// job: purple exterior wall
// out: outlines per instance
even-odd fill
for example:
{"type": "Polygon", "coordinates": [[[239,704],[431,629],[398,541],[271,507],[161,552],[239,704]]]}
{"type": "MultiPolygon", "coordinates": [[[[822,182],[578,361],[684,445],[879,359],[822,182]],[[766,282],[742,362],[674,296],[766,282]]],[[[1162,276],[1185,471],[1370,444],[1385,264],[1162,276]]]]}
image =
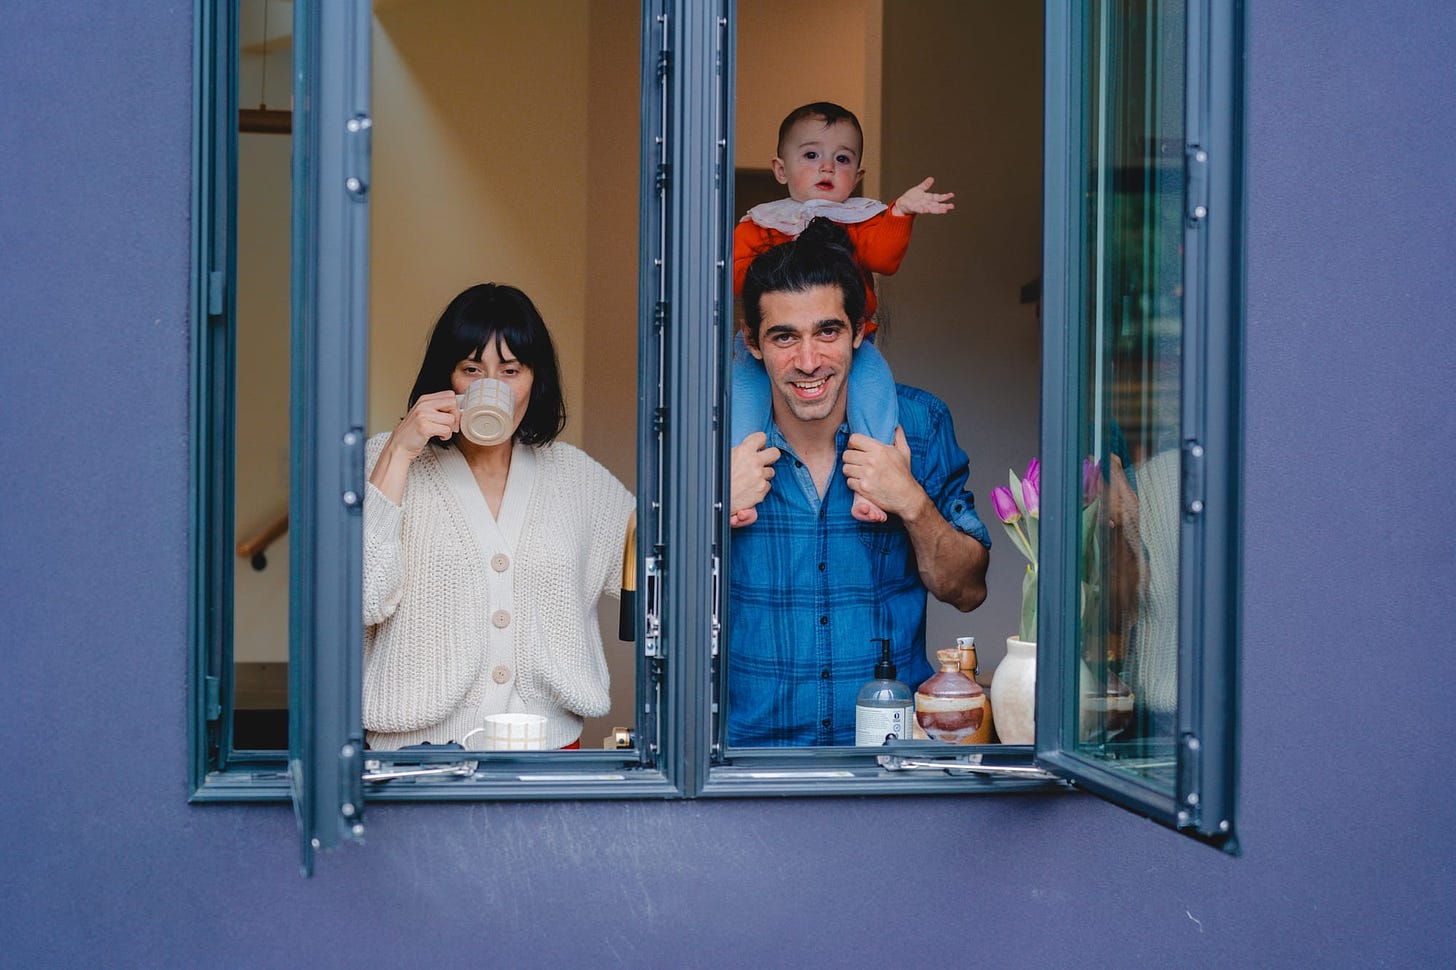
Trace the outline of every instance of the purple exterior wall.
{"type": "Polygon", "coordinates": [[[1451,777],[1456,509],[1451,296],[1456,193],[1451,52],[1456,50],[1456,6],[1444,3],[1252,4],[1249,16],[1247,406],[1241,858],[1225,857],[1089,796],[373,806],[368,844],[323,857],[313,881],[298,878],[294,821],[287,806],[189,806],[186,801],[189,238],[192,35],[191,3],[102,4],[55,0],[0,11],[0,550],[0,731],[7,752],[0,803],[0,962],[15,966],[195,966],[400,965],[599,966],[895,965],[940,960],[991,965],[1452,965],[1456,810],[1451,777]]]}

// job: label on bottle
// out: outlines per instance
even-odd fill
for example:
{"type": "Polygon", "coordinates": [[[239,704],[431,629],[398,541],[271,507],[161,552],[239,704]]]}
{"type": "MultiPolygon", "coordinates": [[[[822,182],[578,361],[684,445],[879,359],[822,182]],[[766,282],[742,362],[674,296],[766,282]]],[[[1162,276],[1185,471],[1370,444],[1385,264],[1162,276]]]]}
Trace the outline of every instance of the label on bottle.
{"type": "Polygon", "coordinates": [[[856,729],[855,746],[882,746],[888,738],[895,740],[909,740],[913,718],[913,705],[890,707],[856,706],[856,729]]]}

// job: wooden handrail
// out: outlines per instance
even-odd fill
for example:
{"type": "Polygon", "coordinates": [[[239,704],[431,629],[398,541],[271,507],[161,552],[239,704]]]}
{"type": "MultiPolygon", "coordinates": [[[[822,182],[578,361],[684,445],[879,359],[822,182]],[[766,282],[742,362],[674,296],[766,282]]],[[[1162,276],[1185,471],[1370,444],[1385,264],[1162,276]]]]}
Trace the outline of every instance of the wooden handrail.
{"type": "Polygon", "coordinates": [[[257,109],[241,108],[239,112],[239,131],[243,132],[273,134],[291,134],[292,111],[288,110],[281,110],[261,108],[257,109]]]}
{"type": "Polygon", "coordinates": [[[251,538],[238,542],[235,548],[237,556],[249,560],[255,570],[261,570],[266,567],[266,548],[288,531],[289,521],[286,511],[251,538]]]}

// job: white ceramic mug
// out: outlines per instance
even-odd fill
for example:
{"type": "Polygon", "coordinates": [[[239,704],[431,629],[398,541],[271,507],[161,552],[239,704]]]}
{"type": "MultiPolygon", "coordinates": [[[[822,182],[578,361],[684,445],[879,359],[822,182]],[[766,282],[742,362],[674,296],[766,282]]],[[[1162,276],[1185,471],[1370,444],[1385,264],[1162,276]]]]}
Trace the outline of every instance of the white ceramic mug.
{"type": "Polygon", "coordinates": [[[545,729],[546,719],[545,715],[522,713],[501,713],[486,715],[484,726],[468,732],[462,744],[469,750],[543,750],[545,745],[545,729]]]}
{"type": "Polygon", "coordinates": [[[469,385],[465,393],[456,395],[461,414],[461,432],[469,441],[482,445],[495,445],[503,443],[511,438],[514,428],[514,396],[510,387],[504,382],[491,378],[482,378],[469,385]]]}

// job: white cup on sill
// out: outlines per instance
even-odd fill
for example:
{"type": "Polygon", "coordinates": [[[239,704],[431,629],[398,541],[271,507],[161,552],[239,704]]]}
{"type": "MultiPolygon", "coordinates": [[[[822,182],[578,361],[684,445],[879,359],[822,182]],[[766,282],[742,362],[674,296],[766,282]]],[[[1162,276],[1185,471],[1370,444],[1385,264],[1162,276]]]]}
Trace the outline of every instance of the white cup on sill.
{"type": "Polygon", "coordinates": [[[467,750],[499,751],[504,750],[543,750],[545,746],[545,727],[547,718],[543,715],[524,713],[499,713],[485,716],[485,726],[468,731],[462,743],[467,750]]]}

